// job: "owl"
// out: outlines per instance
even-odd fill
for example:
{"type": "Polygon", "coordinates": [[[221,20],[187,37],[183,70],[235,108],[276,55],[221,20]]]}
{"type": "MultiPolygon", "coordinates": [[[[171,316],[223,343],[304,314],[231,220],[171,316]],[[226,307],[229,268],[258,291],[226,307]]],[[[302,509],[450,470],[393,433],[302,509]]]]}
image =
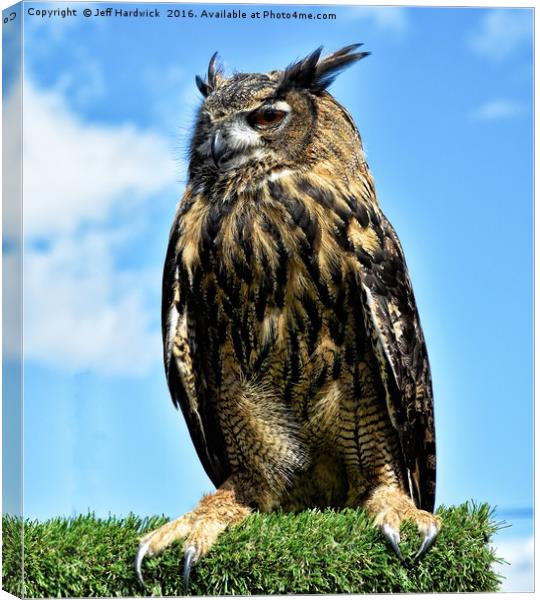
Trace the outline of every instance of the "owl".
{"type": "Polygon", "coordinates": [[[135,564],[140,581],[143,558],[157,554],[176,540],[183,540],[185,583],[193,565],[206,554],[224,528],[238,524],[254,511],[297,511],[312,507],[363,507],[401,561],[407,562],[400,549],[400,524],[411,519],[424,537],[414,559],[420,559],[435,541],[442,522],[433,514],[435,493],[435,439],[431,376],[426,347],[404,256],[396,233],[379,206],[359,133],[351,116],[327,90],[340,71],[368,55],[355,44],[323,57],[320,48],[282,70],[265,73],[237,73],[227,78],[213,55],[205,79],[195,78],[202,97],[190,149],[189,180],[171,230],[164,271],[162,313],[165,370],[173,403],[183,411],[197,454],[217,491],[203,497],[194,510],[142,537],[135,564]]]}

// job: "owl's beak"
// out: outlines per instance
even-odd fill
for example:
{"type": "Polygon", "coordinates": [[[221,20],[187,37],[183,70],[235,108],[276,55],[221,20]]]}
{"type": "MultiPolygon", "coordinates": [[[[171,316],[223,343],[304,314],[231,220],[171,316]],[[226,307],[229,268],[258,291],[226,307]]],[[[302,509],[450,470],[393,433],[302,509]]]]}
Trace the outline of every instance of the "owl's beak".
{"type": "Polygon", "coordinates": [[[211,141],[211,153],[213,161],[216,167],[219,168],[220,159],[222,158],[226,151],[227,147],[221,131],[218,128],[213,134],[211,141]]]}

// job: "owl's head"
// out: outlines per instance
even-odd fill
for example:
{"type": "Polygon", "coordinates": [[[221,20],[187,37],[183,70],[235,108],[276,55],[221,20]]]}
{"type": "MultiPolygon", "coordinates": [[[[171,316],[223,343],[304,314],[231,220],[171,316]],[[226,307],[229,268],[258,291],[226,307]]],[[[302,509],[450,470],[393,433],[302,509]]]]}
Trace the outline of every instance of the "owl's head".
{"type": "Polygon", "coordinates": [[[210,176],[254,168],[270,171],[281,168],[289,168],[323,158],[338,145],[330,138],[335,134],[342,145],[347,145],[347,138],[358,147],[359,138],[354,123],[343,107],[326,91],[340,71],[370,53],[356,51],[362,44],[354,44],[321,58],[321,47],[302,59],[292,64],[282,71],[273,71],[266,74],[252,74],[238,73],[227,79],[217,64],[217,53],[211,58],[206,79],[196,78],[197,85],[204,98],[199,113],[191,148],[190,176],[204,174],[210,176]]]}

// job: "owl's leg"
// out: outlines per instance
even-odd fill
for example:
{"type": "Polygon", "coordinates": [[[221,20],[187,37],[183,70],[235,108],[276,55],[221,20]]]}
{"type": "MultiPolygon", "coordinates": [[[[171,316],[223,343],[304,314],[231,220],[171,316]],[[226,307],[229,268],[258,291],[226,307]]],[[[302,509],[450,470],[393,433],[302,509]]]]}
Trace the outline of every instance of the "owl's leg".
{"type": "Polygon", "coordinates": [[[434,543],[441,527],[441,521],[439,517],[416,507],[412,499],[398,485],[379,484],[369,493],[363,505],[390,544],[400,560],[407,565],[399,547],[401,523],[406,520],[413,521],[423,536],[423,540],[420,547],[413,560],[416,561],[421,559],[434,543]]]}
{"type": "Polygon", "coordinates": [[[183,547],[184,551],[184,583],[187,588],[191,566],[208,552],[219,535],[227,526],[237,524],[243,520],[251,513],[251,509],[243,499],[243,493],[239,494],[235,479],[231,477],[213,494],[205,495],[193,511],[145,535],[141,540],[136,559],[136,571],[141,584],[145,585],[142,575],[142,564],[145,557],[157,555],[174,542],[180,539],[185,539],[183,547]]]}
{"type": "Polygon", "coordinates": [[[354,377],[359,379],[356,387],[362,390],[361,398],[355,398],[354,389],[342,397],[342,424],[340,436],[342,443],[344,461],[347,468],[349,483],[349,496],[346,503],[350,506],[361,506],[370,514],[400,560],[406,563],[400,548],[400,525],[405,520],[412,520],[423,535],[423,541],[414,559],[417,560],[424,556],[435,540],[441,526],[440,518],[417,508],[407,491],[408,477],[403,464],[401,447],[398,435],[389,418],[385,400],[381,396],[375,376],[376,367],[373,363],[373,358],[368,356],[366,361],[358,364],[354,377]]]}

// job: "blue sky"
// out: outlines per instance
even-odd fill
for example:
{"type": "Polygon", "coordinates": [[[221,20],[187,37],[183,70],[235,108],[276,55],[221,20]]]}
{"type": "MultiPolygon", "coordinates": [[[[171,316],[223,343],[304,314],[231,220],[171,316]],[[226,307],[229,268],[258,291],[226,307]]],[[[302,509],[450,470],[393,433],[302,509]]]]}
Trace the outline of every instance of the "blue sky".
{"type": "MultiPolygon", "coordinates": [[[[25,16],[25,447],[25,514],[36,519],[95,510],[98,515],[135,513],[178,515],[190,509],[211,485],[197,459],[182,418],[169,400],[162,368],[159,329],[160,278],[169,229],[185,181],[186,149],[199,96],[193,76],[204,73],[211,54],[218,49],[228,72],[280,69],[323,43],[328,51],[359,41],[373,54],[341,75],[330,90],[352,114],[361,132],[383,210],[394,224],[404,246],[428,344],[434,380],[439,461],[437,503],[449,505],[472,499],[496,505],[502,510],[532,507],[533,412],[532,363],[533,123],[532,10],[433,8],[356,8],[335,6],[297,8],[303,12],[336,13],[335,21],[93,18],[49,19],[25,16]]],[[[502,534],[518,556],[532,536],[532,520],[508,516],[514,526],[502,534]]],[[[61,5],[27,3],[26,7],[53,8],[61,5]]],[[[273,10],[293,12],[294,8],[280,6],[273,10]]]]}

